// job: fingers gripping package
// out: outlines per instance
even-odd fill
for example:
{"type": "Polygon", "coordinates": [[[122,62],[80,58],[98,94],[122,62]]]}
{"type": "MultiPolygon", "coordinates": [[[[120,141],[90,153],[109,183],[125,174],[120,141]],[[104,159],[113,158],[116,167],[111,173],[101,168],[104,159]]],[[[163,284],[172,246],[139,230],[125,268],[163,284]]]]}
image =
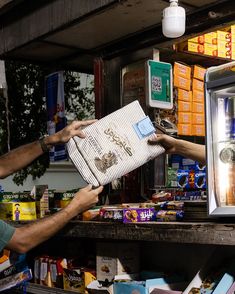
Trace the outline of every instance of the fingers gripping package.
{"type": "Polygon", "coordinates": [[[77,136],[71,138],[67,144],[68,153],[70,158],[85,181],[95,186],[104,185],[130,172],[163,153],[166,150],[160,145],[148,145],[147,141],[155,131],[155,130],[148,116],[146,116],[137,100],[99,120],[93,124],[88,126],[83,130],[86,136],[84,139],[77,136]]]}

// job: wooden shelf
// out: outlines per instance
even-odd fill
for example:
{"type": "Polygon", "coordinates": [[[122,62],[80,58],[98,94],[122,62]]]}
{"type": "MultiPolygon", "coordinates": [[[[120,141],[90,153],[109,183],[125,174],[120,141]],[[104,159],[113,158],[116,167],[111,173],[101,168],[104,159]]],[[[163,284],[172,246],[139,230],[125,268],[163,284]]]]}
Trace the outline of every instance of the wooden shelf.
{"type": "Polygon", "coordinates": [[[68,238],[75,237],[84,238],[107,239],[127,240],[150,241],[164,242],[179,243],[200,244],[227,245],[235,245],[235,223],[195,222],[172,222],[158,223],[154,222],[148,223],[144,223],[126,224],[110,222],[93,222],[89,221],[85,222],[79,221],[72,221],[57,235],[68,238]]]}
{"type": "Polygon", "coordinates": [[[78,293],[78,292],[66,290],[61,289],[57,288],[52,288],[45,286],[40,285],[31,283],[29,283],[26,289],[27,289],[27,293],[38,294],[67,294],[78,293]]]}
{"type": "Polygon", "coordinates": [[[204,66],[202,67],[207,67],[214,66],[227,63],[233,61],[233,60],[222,58],[207,55],[186,51],[183,52],[174,50],[169,48],[159,48],[160,52],[160,60],[162,61],[166,61],[172,63],[175,61],[180,61],[190,65],[193,64],[198,64],[204,66]]]}

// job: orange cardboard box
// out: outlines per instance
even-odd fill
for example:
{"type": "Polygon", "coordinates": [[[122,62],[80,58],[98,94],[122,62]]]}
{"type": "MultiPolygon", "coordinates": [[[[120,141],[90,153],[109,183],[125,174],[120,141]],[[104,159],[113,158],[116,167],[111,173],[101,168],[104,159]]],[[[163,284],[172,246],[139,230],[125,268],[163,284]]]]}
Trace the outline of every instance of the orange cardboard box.
{"type": "Polygon", "coordinates": [[[204,114],[204,103],[192,102],[192,112],[195,113],[199,113],[204,114]]]}
{"type": "Polygon", "coordinates": [[[189,112],[193,111],[192,110],[192,104],[193,103],[189,102],[178,100],[178,111],[189,112]]]}
{"type": "Polygon", "coordinates": [[[204,92],[198,90],[194,90],[192,93],[192,101],[195,102],[204,103],[204,98],[205,100],[204,93],[204,92]]]}
{"type": "Polygon", "coordinates": [[[192,100],[192,91],[188,91],[178,88],[178,100],[189,102],[193,101],[192,100]]]}
{"type": "Polygon", "coordinates": [[[179,124],[177,125],[178,129],[178,135],[187,135],[191,136],[192,134],[192,125],[190,124],[179,124]]]}
{"type": "Polygon", "coordinates": [[[184,78],[179,76],[180,75],[174,75],[174,86],[188,91],[191,89],[191,80],[189,79],[184,78]]]}
{"type": "Polygon", "coordinates": [[[207,43],[216,45],[217,43],[217,32],[212,32],[204,34],[204,42],[207,43]]]}
{"type": "Polygon", "coordinates": [[[198,125],[194,124],[193,126],[192,124],[192,135],[197,136],[205,136],[205,126],[203,125],[198,125]]]}
{"type": "Polygon", "coordinates": [[[205,123],[205,118],[204,114],[198,113],[192,113],[192,124],[195,125],[193,124],[198,125],[204,125],[205,123]]]}
{"type": "Polygon", "coordinates": [[[189,79],[191,78],[191,67],[185,64],[177,62],[175,62],[174,65],[174,75],[178,75],[184,78],[189,79]]]}
{"type": "Polygon", "coordinates": [[[204,82],[195,78],[193,78],[193,82],[192,87],[194,92],[195,90],[204,92],[204,82]]]}
{"type": "Polygon", "coordinates": [[[198,65],[193,65],[193,77],[195,78],[203,81],[204,79],[205,74],[206,72],[206,68],[204,68],[198,65]]]}
{"type": "Polygon", "coordinates": [[[178,123],[181,124],[192,124],[192,113],[190,112],[184,112],[178,111],[178,123]]]}

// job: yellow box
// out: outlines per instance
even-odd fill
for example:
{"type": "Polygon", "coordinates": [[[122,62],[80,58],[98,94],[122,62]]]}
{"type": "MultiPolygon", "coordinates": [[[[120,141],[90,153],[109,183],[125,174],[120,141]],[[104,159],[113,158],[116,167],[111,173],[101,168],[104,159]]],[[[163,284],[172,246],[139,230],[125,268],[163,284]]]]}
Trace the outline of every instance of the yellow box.
{"type": "Polygon", "coordinates": [[[204,103],[204,98],[205,98],[204,96],[204,92],[198,90],[194,90],[192,93],[192,101],[195,102],[204,103]]]}
{"type": "Polygon", "coordinates": [[[179,124],[177,125],[178,131],[178,135],[187,135],[191,136],[192,134],[192,125],[190,124],[179,124]]]}
{"type": "Polygon", "coordinates": [[[35,220],[36,218],[36,203],[34,202],[1,202],[0,205],[0,219],[7,220],[19,221],[24,220],[35,220]]]}
{"type": "Polygon", "coordinates": [[[199,53],[203,54],[204,52],[204,45],[196,43],[190,42],[188,42],[187,45],[187,51],[192,52],[199,53]]]}
{"type": "Polygon", "coordinates": [[[202,35],[192,38],[188,39],[188,42],[192,42],[200,44],[204,44],[205,40],[204,35],[202,35]]]}
{"type": "Polygon", "coordinates": [[[225,51],[227,50],[218,50],[217,57],[229,59],[231,59],[231,51],[229,50],[225,51]]]}
{"type": "Polygon", "coordinates": [[[205,74],[206,72],[206,68],[202,67],[198,65],[193,65],[193,77],[195,78],[203,81],[204,79],[205,74]]]}
{"type": "Polygon", "coordinates": [[[178,123],[181,124],[191,124],[192,122],[192,113],[190,112],[180,112],[179,110],[178,115],[178,123]]]}
{"type": "Polygon", "coordinates": [[[205,43],[204,46],[204,54],[206,55],[213,56],[217,56],[217,45],[209,44],[210,43],[205,43]]]}
{"type": "Polygon", "coordinates": [[[231,42],[234,43],[235,43],[235,25],[232,25],[231,28],[231,42]]]}
{"type": "Polygon", "coordinates": [[[189,41],[184,41],[186,42],[182,42],[175,45],[176,46],[176,50],[179,51],[183,52],[186,51],[197,53],[199,53],[203,54],[204,52],[204,44],[201,44],[189,41]]]}
{"type": "Polygon", "coordinates": [[[199,91],[204,92],[204,82],[195,78],[193,78],[193,82],[192,86],[194,92],[196,90],[199,91]]]}
{"type": "Polygon", "coordinates": [[[200,125],[204,125],[205,123],[205,118],[204,114],[198,113],[192,113],[192,124],[195,125],[193,124],[200,125]]]}
{"type": "Polygon", "coordinates": [[[226,51],[231,50],[231,43],[230,41],[226,41],[218,40],[218,45],[217,43],[218,49],[218,50],[222,50],[226,51]]]}
{"type": "Polygon", "coordinates": [[[203,125],[198,125],[194,124],[193,126],[192,124],[192,135],[195,136],[205,136],[205,126],[203,125]]]}
{"type": "Polygon", "coordinates": [[[192,102],[192,112],[195,113],[199,113],[203,114],[204,112],[204,103],[192,102]]]}
{"type": "Polygon", "coordinates": [[[174,86],[188,91],[191,89],[191,80],[189,79],[184,78],[179,76],[180,75],[174,75],[174,86]]]}
{"type": "Polygon", "coordinates": [[[234,60],[235,60],[235,51],[232,51],[231,54],[231,59],[234,60]]]}
{"type": "Polygon", "coordinates": [[[217,43],[217,32],[212,32],[204,34],[204,42],[207,43],[213,44],[216,45],[217,43]]]}
{"type": "Polygon", "coordinates": [[[192,91],[189,91],[178,88],[178,100],[189,102],[193,101],[192,100],[192,91]]]}
{"type": "Polygon", "coordinates": [[[192,110],[191,102],[189,102],[178,100],[178,111],[185,112],[191,112],[192,110]]]}
{"type": "Polygon", "coordinates": [[[174,62],[174,75],[177,75],[187,79],[190,79],[191,77],[191,67],[185,64],[177,62],[174,62]]]}
{"type": "Polygon", "coordinates": [[[217,39],[223,41],[231,41],[231,33],[227,31],[223,31],[217,30],[217,39]]]}

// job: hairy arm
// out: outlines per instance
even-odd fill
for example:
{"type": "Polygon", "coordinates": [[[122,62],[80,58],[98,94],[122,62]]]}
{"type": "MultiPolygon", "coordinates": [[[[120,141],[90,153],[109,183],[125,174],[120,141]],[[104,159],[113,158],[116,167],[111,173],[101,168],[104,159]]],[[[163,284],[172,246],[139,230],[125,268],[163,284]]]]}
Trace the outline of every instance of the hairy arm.
{"type": "Polygon", "coordinates": [[[10,241],[7,245],[7,248],[15,251],[20,253],[24,253],[28,251],[34,247],[48,239],[55,234],[62,228],[74,217],[78,214],[86,210],[98,202],[98,194],[103,190],[102,186],[92,190],[91,185],[87,186],[76,193],[73,199],[65,208],[51,216],[44,218],[32,223],[23,226],[16,229],[10,241]]]}
{"type": "Polygon", "coordinates": [[[159,144],[160,144],[166,149],[166,153],[171,154],[178,154],[188,158],[190,158],[204,164],[206,163],[206,159],[205,146],[187,141],[186,140],[176,139],[167,135],[160,134],[156,134],[147,142],[152,145],[159,144]]]}
{"type": "MultiPolygon", "coordinates": [[[[43,154],[43,151],[39,142],[40,141],[37,141],[21,146],[1,156],[0,157],[0,178],[2,179],[25,167],[38,157],[43,154]]],[[[71,137],[75,136],[84,137],[84,133],[83,133],[81,128],[91,124],[97,120],[88,120],[86,121],[75,121],[60,131],[50,136],[44,138],[44,143],[49,148],[54,145],[67,143],[71,137]]]]}

